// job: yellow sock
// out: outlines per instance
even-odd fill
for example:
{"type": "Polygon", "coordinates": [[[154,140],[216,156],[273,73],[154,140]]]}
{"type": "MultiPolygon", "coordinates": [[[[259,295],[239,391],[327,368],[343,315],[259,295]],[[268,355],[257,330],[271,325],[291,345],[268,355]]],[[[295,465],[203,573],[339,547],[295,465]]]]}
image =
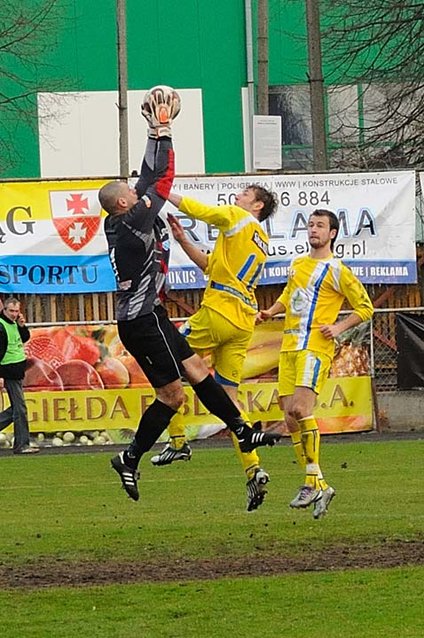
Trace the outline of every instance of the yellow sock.
{"type": "Polygon", "coordinates": [[[240,461],[244,471],[249,481],[253,476],[256,468],[260,466],[259,458],[257,453],[254,449],[252,452],[244,453],[241,452],[237,438],[232,432],[231,435],[236,453],[240,461]]]}
{"type": "Polygon", "coordinates": [[[306,465],[306,460],[303,445],[302,438],[302,434],[300,430],[294,432],[290,432],[291,439],[297,462],[304,469],[306,465]]]}
{"type": "MultiPolygon", "coordinates": [[[[232,438],[235,449],[238,457],[242,465],[244,471],[249,481],[253,476],[256,468],[260,466],[260,462],[259,457],[256,450],[246,453],[242,453],[239,446],[237,438],[232,432],[231,434],[232,438]]],[[[241,415],[244,421],[251,427],[248,415],[243,411],[241,411],[241,415]]]]}
{"type": "Polygon", "coordinates": [[[170,443],[171,447],[177,450],[180,450],[183,446],[186,441],[186,440],[185,436],[170,436],[170,443]]]}
{"type": "Polygon", "coordinates": [[[184,422],[184,416],[178,411],[173,417],[170,422],[168,428],[168,434],[169,432],[171,446],[175,449],[181,449],[186,441],[184,422]]]}
{"type": "Polygon", "coordinates": [[[317,423],[313,415],[298,420],[301,430],[301,435],[305,458],[306,475],[305,484],[316,489],[320,489],[320,480],[324,481],[319,464],[320,440],[320,434],[317,423]]]}
{"type": "Polygon", "coordinates": [[[324,490],[328,488],[329,486],[325,479],[324,478],[321,471],[320,470],[320,474],[318,476],[319,489],[324,490]]]}

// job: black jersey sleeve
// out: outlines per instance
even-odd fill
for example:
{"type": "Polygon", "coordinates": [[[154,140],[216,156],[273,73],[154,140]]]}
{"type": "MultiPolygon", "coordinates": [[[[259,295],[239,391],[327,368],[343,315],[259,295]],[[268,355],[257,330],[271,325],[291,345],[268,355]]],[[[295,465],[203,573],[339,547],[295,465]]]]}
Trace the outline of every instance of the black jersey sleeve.
{"type": "Polygon", "coordinates": [[[171,189],[175,173],[174,153],[171,138],[166,137],[155,140],[149,137],[140,173],[140,177],[135,187],[140,200],[126,215],[126,222],[138,229],[147,232],[151,229],[156,218],[168,197],[171,189]]]}

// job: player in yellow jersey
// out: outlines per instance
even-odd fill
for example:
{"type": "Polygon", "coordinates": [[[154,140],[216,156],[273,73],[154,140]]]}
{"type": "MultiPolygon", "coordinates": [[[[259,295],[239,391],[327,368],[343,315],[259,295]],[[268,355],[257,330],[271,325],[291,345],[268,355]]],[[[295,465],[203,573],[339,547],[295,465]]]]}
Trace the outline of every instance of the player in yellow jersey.
{"type": "Polygon", "coordinates": [[[314,518],[319,519],[327,512],[327,508],[335,494],[335,489],[327,484],[322,474],[319,463],[320,433],[313,412],[317,397],[328,375],[334,355],[335,345],[334,338],[347,329],[371,319],[373,312],[373,306],[364,287],[347,266],[333,257],[332,250],[338,233],[339,223],[335,213],[325,210],[315,210],[308,219],[308,238],[311,252],[306,256],[295,258],[291,264],[287,284],[282,294],[270,308],[259,313],[258,322],[285,311],[285,319],[279,366],[279,393],[298,462],[306,471],[305,483],[290,504],[291,508],[304,508],[314,503],[314,518]],[[354,311],[340,321],[336,321],[345,298],[354,311]]]}
{"type": "MultiPolygon", "coordinates": [[[[175,238],[189,257],[208,275],[208,282],[200,309],[182,326],[182,332],[196,353],[211,353],[215,377],[236,405],[243,364],[252,335],[258,310],[255,295],[255,290],[267,258],[268,236],[260,224],[276,211],[277,201],[272,193],[258,185],[251,185],[236,196],[235,205],[211,206],[171,193],[169,199],[181,212],[215,226],[220,230],[213,252],[208,255],[190,242],[183,228],[176,217],[169,215],[171,229],[175,238]]],[[[232,438],[247,478],[247,511],[256,510],[264,500],[269,476],[260,466],[257,452],[241,453],[237,440],[232,438]]],[[[185,438],[183,418],[177,413],[168,427],[170,442],[161,453],[152,458],[152,463],[157,466],[169,464],[177,460],[190,460],[191,450],[185,438]]]]}

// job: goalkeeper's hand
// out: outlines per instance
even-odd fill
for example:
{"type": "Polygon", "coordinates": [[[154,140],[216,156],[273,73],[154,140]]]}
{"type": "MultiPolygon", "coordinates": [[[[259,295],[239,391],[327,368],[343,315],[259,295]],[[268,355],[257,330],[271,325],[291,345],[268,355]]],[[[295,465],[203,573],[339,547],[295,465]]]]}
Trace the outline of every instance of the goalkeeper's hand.
{"type": "Polygon", "coordinates": [[[149,136],[154,137],[171,136],[171,126],[173,121],[180,111],[180,99],[178,93],[170,87],[164,86],[155,86],[146,94],[141,107],[141,113],[145,118],[149,126],[149,136]]]}

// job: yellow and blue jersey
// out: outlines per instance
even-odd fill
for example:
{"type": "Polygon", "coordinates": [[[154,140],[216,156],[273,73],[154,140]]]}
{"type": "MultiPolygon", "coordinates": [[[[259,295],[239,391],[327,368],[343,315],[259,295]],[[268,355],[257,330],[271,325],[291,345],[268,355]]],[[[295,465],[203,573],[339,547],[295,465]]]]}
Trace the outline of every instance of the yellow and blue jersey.
{"type": "Polygon", "coordinates": [[[235,205],[216,206],[212,207],[184,197],[180,203],[179,210],[190,216],[216,226],[220,231],[213,251],[208,257],[207,273],[209,280],[203,297],[202,306],[207,306],[224,316],[235,325],[244,330],[253,331],[255,316],[258,310],[255,294],[255,290],[267,258],[268,236],[256,218],[250,213],[235,205]]]}
{"type": "Polygon", "coordinates": [[[343,303],[346,298],[355,313],[364,321],[371,319],[373,312],[373,307],[370,299],[363,285],[345,264],[339,260],[332,257],[325,259],[314,259],[309,255],[293,259],[291,264],[287,284],[278,301],[284,305],[286,313],[281,351],[292,351],[305,349],[326,354],[333,358],[335,345],[334,340],[325,338],[320,331],[320,326],[335,323],[343,303]]]}

